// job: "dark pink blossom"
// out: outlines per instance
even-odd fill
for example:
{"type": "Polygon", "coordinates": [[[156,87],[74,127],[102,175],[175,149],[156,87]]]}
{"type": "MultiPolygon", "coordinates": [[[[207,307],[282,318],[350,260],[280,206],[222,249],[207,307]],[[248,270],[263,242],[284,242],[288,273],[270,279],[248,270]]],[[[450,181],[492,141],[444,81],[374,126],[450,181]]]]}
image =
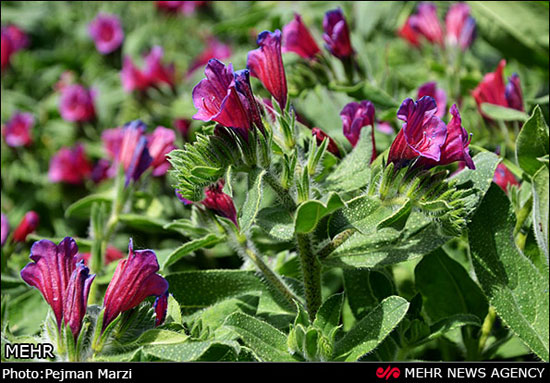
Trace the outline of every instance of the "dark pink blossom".
{"type": "Polygon", "coordinates": [[[415,47],[419,47],[420,45],[420,35],[415,29],[411,27],[410,17],[408,17],[404,24],[402,26],[398,31],[398,35],[406,40],[407,42],[415,47]]]}
{"type": "Polygon", "coordinates": [[[331,153],[335,156],[339,158],[341,157],[340,151],[336,143],[333,139],[320,129],[318,128],[313,128],[312,131],[312,135],[315,136],[318,147],[325,139],[328,139],[329,141],[327,148],[327,151],[331,153]]]}
{"type": "Polygon", "coordinates": [[[152,175],[155,176],[159,176],[164,175],[171,166],[166,157],[166,155],[176,148],[174,144],[176,136],[174,131],[161,126],[158,126],[148,138],[148,149],[152,159],[151,167],[153,168],[152,175]]]}
{"type": "Polygon", "coordinates": [[[370,125],[372,129],[371,128],[372,150],[373,148],[371,163],[376,157],[374,130],[375,116],[375,109],[373,104],[369,100],[364,100],[359,103],[355,102],[348,103],[341,111],[340,115],[343,125],[343,133],[353,147],[355,147],[359,139],[362,128],[370,125]]]}
{"type": "Polygon", "coordinates": [[[418,6],[416,14],[412,15],[409,20],[411,27],[416,31],[427,39],[430,43],[442,45],[444,41],[443,36],[443,30],[437,15],[437,10],[436,6],[430,3],[422,3],[418,6]]]}
{"type": "Polygon", "coordinates": [[[185,15],[190,15],[194,13],[196,9],[200,7],[205,5],[208,1],[155,1],[155,5],[159,10],[170,13],[181,13],[185,15]]]}
{"type": "Polygon", "coordinates": [[[73,85],[68,85],[61,90],[61,93],[59,105],[59,110],[62,118],[67,121],[72,122],[84,122],[92,120],[95,118],[94,93],[81,85],[77,84],[71,84],[73,85]]]}
{"type": "Polygon", "coordinates": [[[283,27],[282,32],[282,52],[293,52],[306,59],[314,59],[321,51],[311,34],[309,30],[302,21],[301,16],[295,12],[294,19],[283,27]]]}
{"type": "Polygon", "coordinates": [[[149,83],[157,85],[163,83],[167,84],[172,87],[175,85],[176,81],[174,63],[167,64],[163,64],[162,61],[164,54],[162,47],[158,46],[154,46],[145,58],[145,64],[143,72],[148,79],[149,83]]]}
{"type": "Polygon", "coordinates": [[[451,6],[447,13],[445,21],[446,23],[446,43],[451,46],[459,45],[462,50],[466,50],[472,43],[475,37],[476,27],[475,19],[470,16],[470,10],[469,6],[463,3],[459,3],[451,6]]]}
{"type": "Polygon", "coordinates": [[[31,131],[34,125],[35,120],[32,114],[26,113],[16,112],[12,117],[5,125],[2,130],[7,145],[12,147],[29,146],[32,142],[31,131]]]}
{"type": "Polygon", "coordinates": [[[82,322],[86,313],[89,293],[91,285],[96,275],[90,275],[88,267],[87,268],[81,260],[76,266],[70,277],[65,293],[63,311],[65,324],[68,325],[75,339],[78,337],[82,327],[82,322]]]}
{"type": "Polygon", "coordinates": [[[1,34],[1,70],[3,71],[10,65],[11,57],[14,52],[13,45],[9,36],[2,27],[1,34]]]}
{"type": "Polygon", "coordinates": [[[81,144],[77,144],[74,148],[62,147],[52,158],[50,161],[48,175],[50,182],[62,182],[75,185],[82,183],[85,178],[89,177],[92,171],[92,166],[85,156],[84,148],[81,144]]]}
{"type": "Polygon", "coordinates": [[[507,193],[508,186],[512,185],[519,186],[520,184],[516,178],[513,174],[503,163],[499,163],[495,171],[493,181],[495,183],[500,187],[507,193]]]}
{"type": "Polygon", "coordinates": [[[344,59],[353,55],[354,53],[351,43],[349,28],[341,9],[329,10],[325,15],[323,22],[323,27],[324,31],[323,38],[326,44],[326,47],[332,55],[340,59],[344,59]]]}
{"type": "Polygon", "coordinates": [[[120,150],[117,155],[117,163],[121,163],[124,168],[126,176],[125,184],[128,185],[132,179],[135,183],[149,167],[153,160],[148,149],[148,141],[145,135],[146,126],[141,120],[135,120],[124,125],[123,130],[123,135],[120,150]]]}
{"type": "Polygon", "coordinates": [[[167,290],[165,293],[160,296],[156,298],[154,305],[156,317],[155,324],[156,327],[162,324],[164,321],[166,317],[168,306],[168,302],[169,294],[167,290]]]}
{"type": "Polygon", "coordinates": [[[29,234],[35,231],[39,224],[40,219],[38,214],[34,211],[28,211],[24,216],[17,227],[14,231],[13,236],[13,240],[16,242],[24,242],[29,234]]]}
{"type": "Polygon", "coordinates": [[[90,35],[94,41],[97,50],[102,54],[108,54],[114,51],[120,47],[124,39],[124,33],[119,18],[114,15],[102,13],[99,13],[89,25],[88,29],[90,35]]]}
{"type": "Polygon", "coordinates": [[[3,246],[9,234],[10,228],[9,222],[7,216],[3,213],[1,213],[0,235],[0,246],[3,246]]]}
{"type": "Polygon", "coordinates": [[[505,96],[508,106],[509,107],[520,111],[524,111],[522,90],[519,77],[517,73],[513,73],[508,82],[505,88],[505,96]]]}
{"type": "Polygon", "coordinates": [[[138,68],[135,65],[129,56],[125,56],[123,60],[123,64],[121,72],[121,78],[123,89],[128,93],[136,90],[139,91],[144,91],[149,88],[151,84],[148,76],[138,68]]]}
{"type": "Polygon", "coordinates": [[[238,227],[237,217],[237,213],[232,199],[228,194],[223,193],[224,181],[223,179],[214,184],[209,187],[205,190],[205,199],[201,201],[203,205],[218,215],[229,219],[238,227]]]}
{"type": "Polygon", "coordinates": [[[437,107],[437,111],[435,115],[440,118],[444,117],[446,113],[446,109],[447,99],[446,94],[444,90],[437,87],[437,82],[428,82],[419,87],[417,94],[417,99],[427,96],[432,97],[436,101],[437,107]]]}
{"type": "Polygon", "coordinates": [[[146,298],[150,296],[154,296],[158,297],[164,295],[168,290],[168,283],[163,277],[158,274],[159,266],[156,255],[152,250],[134,250],[132,238],[130,239],[129,246],[129,253],[128,258],[121,260],[117,266],[112,279],[107,288],[104,299],[104,303],[103,330],[115,319],[122,313],[131,309],[138,305],[146,298]]]}
{"type": "Polygon", "coordinates": [[[230,46],[221,42],[213,36],[209,36],[206,42],[206,45],[204,49],[192,62],[187,72],[188,76],[192,74],[195,70],[206,65],[212,59],[223,60],[231,56],[231,50],[230,46]]]}
{"type": "Polygon", "coordinates": [[[17,52],[27,47],[29,43],[29,39],[25,32],[15,25],[11,24],[1,28],[1,69],[2,71],[8,67],[11,61],[11,57],[17,52]]]}
{"type": "Polygon", "coordinates": [[[281,31],[277,30],[274,32],[264,31],[258,35],[257,43],[260,47],[248,53],[247,62],[247,68],[252,76],[260,79],[263,85],[277,101],[281,109],[285,109],[287,100],[287,85],[285,72],[282,59],[281,46],[281,31]]]}

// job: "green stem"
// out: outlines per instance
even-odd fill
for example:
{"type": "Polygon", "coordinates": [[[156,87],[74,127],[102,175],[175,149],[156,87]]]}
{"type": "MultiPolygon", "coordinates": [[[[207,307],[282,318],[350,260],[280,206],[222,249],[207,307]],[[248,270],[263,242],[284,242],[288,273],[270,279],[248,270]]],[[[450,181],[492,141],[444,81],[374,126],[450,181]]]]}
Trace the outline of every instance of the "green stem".
{"type": "Polygon", "coordinates": [[[496,318],[496,312],[494,307],[490,306],[488,312],[487,316],[486,316],[482,325],[480,338],[478,344],[478,352],[481,353],[484,349],[489,336],[496,318]]]}
{"type": "Polygon", "coordinates": [[[319,259],[323,259],[327,257],[335,250],[340,246],[348,239],[357,231],[354,227],[351,229],[347,229],[335,236],[334,239],[319,251],[318,256],[319,259]]]}
{"type": "Polygon", "coordinates": [[[310,320],[313,321],[322,302],[321,289],[321,265],[319,262],[312,249],[311,240],[308,234],[301,234],[297,233],[296,236],[298,251],[300,257],[300,261],[305,292],[306,304],[306,308],[308,312],[310,320]]]}
{"type": "Polygon", "coordinates": [[[283,187],[277,178],[273,175],[271,171],[267,170],[264,176],[264,179],[267,183],[275,192],[281,200],[283,204],[289,211],[293,211],[297,209],[296,203],[290,194],[288,190],[283,187]]]}

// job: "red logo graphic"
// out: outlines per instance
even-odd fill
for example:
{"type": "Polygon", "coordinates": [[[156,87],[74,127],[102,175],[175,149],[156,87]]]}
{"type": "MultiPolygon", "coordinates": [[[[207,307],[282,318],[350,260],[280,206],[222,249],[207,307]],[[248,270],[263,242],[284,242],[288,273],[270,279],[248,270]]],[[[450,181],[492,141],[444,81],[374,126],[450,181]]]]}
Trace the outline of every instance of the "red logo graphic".
{"type": "Polygon", "coordinates": [[[385,371],[383,367],[381,367],[377,368],[376,372],[376,376],[379,378],[385,378],[387,381],[390,377],[394,378],[398,378],[400,376],[400,372],[399,368],[395,367],[392,368],[389,364],[385,371]]]}

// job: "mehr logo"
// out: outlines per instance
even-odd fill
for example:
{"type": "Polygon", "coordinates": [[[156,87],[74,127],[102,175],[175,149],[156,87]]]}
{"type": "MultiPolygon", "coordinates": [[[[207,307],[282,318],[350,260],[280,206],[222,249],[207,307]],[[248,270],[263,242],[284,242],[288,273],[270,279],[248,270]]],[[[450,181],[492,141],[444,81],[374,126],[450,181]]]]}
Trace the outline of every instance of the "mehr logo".
{"type": "Polygon", "coordinates": [[[385,380],[389,380],[391,378],[398,378],[400,375],[400,369],[397,367],[393,367],[392,369],[391,365],[387,365],[389,366],[385,369],[382,367],[378,367],[376,371],[376,376],[379,378],[385,378],[385,380]]]}
{"type": "Polygon", "coordinates": [[[31,343],[17,343],[13,344],[5,344],[5,358],[7,359],[11,358],[16,359],[45,359],[49,358],[54,359],[55,357],[53,353],[54,348],[52,344],[46,343],[33,344],[31,343]]]}

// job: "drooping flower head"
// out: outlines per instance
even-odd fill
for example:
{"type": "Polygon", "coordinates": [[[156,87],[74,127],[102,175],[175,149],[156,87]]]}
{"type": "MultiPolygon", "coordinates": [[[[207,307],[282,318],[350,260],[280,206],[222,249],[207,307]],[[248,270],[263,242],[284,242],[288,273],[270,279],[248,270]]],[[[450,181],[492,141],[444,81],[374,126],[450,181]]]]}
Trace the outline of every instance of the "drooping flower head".
{"type": "Polygon", "coordinates": [[[9,222],[7,216],[3,213],[1,213],[0,234],[0,246],[3,246],[9,234],[10,228],[9,222]]]}
{"type": "Polygon", "coordinates": [[[428,3],[422,3],[418,6],[416,14],[412,15],[409,20],[411,27],[416,31],[427,39],[431,43],[443,45],[444,41],[443,36],[443,30],[437,15],[437,9],[435,5],[428,3]]]}
{"type": "Polygon", "coordinates": [[[500,62],[495,72],[487,73],[477,87],[472,91],[472,95],[475,99],[480,112],[484,117],[488,117],[481,111],[481,104],[487,103],[515,109],[523,111],[523,100],[519,76],[516,74],[512,75],[507,85],[504,84],[503,72],[506,62],[503,58],[500,62]]]}
{"type": "Polygon", "coordinates": [[[311,60],[316,58],[317,55],[321,53],[321,51],[311,34],[309,30],[303,22],[301,16],[295,12],[294,19],[283,27],[282,32],[282,52],[293,52],[297,54],[302,58],[311,60]]]}
{"type": "Polygon", "coordinates": [[[66,237],[58,245],[48,240],[40,240],[32,245],[30,258],[33,262],[28,263],[21,272],[22,279],[29,285],[37,288],[42,294],[47,303],[51,306],[59,329],[61,328],[63,318],[70,327],[75,337],[79,334],[86,308],[86,304],[90,286],[95,276],[89,274],[88,268],[81,263],[77,245],[73,238],[66,237]]]}
{"type": "Polygon", "coordinates": [[[168,307],[168,302],[169,294],[167,290],[165,293],[155,299],[154,306],[156,315],[155,326],[156,327],[162,324],[166,318],[167,311],[168,307]]]}
{"type": "Polygon", "coordinates": [[[493,181],[495,183],[500,187],[506,192],[507,192],[509,185],[519,186],[520,184],[516,178],[513,174],[503,163],[499,163],[495,171],[493,181]]]}
{"type": "Polygon", "coordinates": [[[152,134],[148,136],[148,150],[152,158],[151,167],[153,168],[152,175],[155,176],[159,176],[164,175],[171,166],[166,157],[166,155],[176,148],[174,144],[176,137],[175,133],[173,130],[160,126],[154,130],[152,134]]]}
{"type": "Polygon", "coordinates": [[[369,100],[364,100],[359,103],[355,102],[348,103],[341,111],[340,115],[343,125],[343,133],[353,147],[355,147],[359,139],[362,128],[369,125],[373,128],[371,130],[371,135],[373,150],[371,161],[376,157],[374,132],[375,114],[375,109],[373,104],[369,100]]]}
{"type": "Polygon", "coordinates": [[[38,214],[34,211],[28,211],[24,216],[15,230],[13,234],[13,240],[16,242],[25,242],[27,235],[35,231],[38,226],[40,219],[38,214]]]}
{"type": "Polygon", "coordinates": [[[97,50],[102,54],[108,54],[114,51],[120,47],[124,39],[124,33],[119,18],[115,15],[103,13],[99,13],[89,25],[88,29],[90,35],[94,41],[97,50]]]}
{"type": "Polygon", "coordinates": [[[83,180],[90,176],[92,169],[92,165],[87,159],[85,153],[84,148],[81,144],[77,144],[74,148],[63,147],[51,158],[49,166],[48,177],[51,182],[62,182],[74,185],[82,184],[83,180]]]}
{"type": "Polygon", "coordinates": [[[259,34],[257,40],[258,48],[249,52],[247,59],[247,68],[252,76],[258,78],[266,88],[277,101],[282,111],[286,107],[287,97],[287,85],[285,72],[282,59],[281,42],[282,35],[280,30],[275,30],[275,32],[264,31],[259,34]]]}
{"type": "Polygon", "coordinates": [[[333,139],[320,129],[316,127],[312,129],[312,135],[315,136],[316,140],[318,146],[326,139],[330,140],[327,146],[327,151],[331,153],[335,156],[339,158],[341,157],[341,154],[339,149],[336,143],[333,139]]]}
{"type": "Polygon", "coordinates": [[[444,90],[437,87],[437,82],[428,82],[419,87],[417,94],[417,99],[427,96],[432,97],[436,101],[437,107],[436,116],[441,118],[445,116],[446,112],[446,108],[447,100],[446,94],[444,90]]]}
{"type": "Polygon", "coordinates": [[[206,78],[200,81],[194,88],[192,93],[194,106],[198,110],[192,119],[206,121],[214,121],[226,127],[233,128],[244,137],[248,137],[248,131],[256,125],[263,130],[261,123],[255,116],[259,116],[258,107],[252,94],[247,70],[233,72],[232,64],[225,66],[220,60],[211,59],[205,69],[206,78]]]}
{"type": "Polygon", "coordinates": [[[421,157],[439,162],[441,157],[441,147],[445,142],[447,135],[447,128],[444,122],[436,116],[437,106],[435,100],[430,97],[426,96],[415,102],[409,98],[403,101],[397,113],[397,118],[405,122],[391,145],[388,157],[388,162],[392,162],[400,168],[416,158],[421,157]]]}
{"type": "Polygon", "coordinates": [[[152,250],[134,250],[132,238],[130,239],[129,246],[129,253],[128,258],[121,260],[117,266],[112,279],[107,288],[104,299],[104,304],[103,330],[115,319],[122,313],[131,309],[137,306],[146,298],[150,296],[160,297],[168,291],[168,281],[158,274],[159,266],[156,255],[152,250]]]}
{"type": "Polygon", "coordinates": [[[35,120],[32,114],[28,113],[16,112],[12,117],[5,125],[2,130],[7,145],[12,147],[29,146],[32,142],[31,131],[34,125],[35,120]]]}
{"type": "Polygon", "coordinates": [[[205,206],[216,214],[222,217],[229,218],[238,228],[237,214],[232,198],[228,195],[223,192],[224,180],[222,179],[215,184],[207,188],[205,191],[206,198],[200,202],[205,206]]]}
{"type": "Polygon", "coordinates": [[[204,49],[192,62],[187,72],[188,77],[190,75],[197,69],[208,64],[209,60],[214,59],[223,60],[231,56],[231,48],[214,37],[211,36],[206,39],[206,45],[204,49]]]}
{"type": "Polygon", "coordinates": [[[94,93],[81,85],[77,84],[71,84],[61,89],[61,93],[59,105],[59,110],[62,118],[67,121],[72,122],[84,122],[89,121],[95,118],[94,93]]]}
{"type": "Polygon", "coordinates": [[[334,10],[328,11],[325,15],[323,22],[323,27],[324,31],[323,38],[326,44],[325,46],[331,54],[340,59],[345,59],[353,55],[354,51],[351,44],[350,34],[348,25],[341,9],[339,8],[334,10]]]}
{"type": "Polygon", "coordinates": [[[470,16],[470,10],[469,6],[463,3],[459,3],[451,6],[446,15],[446,43],[451,46],[459,45],[462,50],[466,50],[472,43],[475,38],[476,32],[476,23],[474,18],[470,16]]]}

